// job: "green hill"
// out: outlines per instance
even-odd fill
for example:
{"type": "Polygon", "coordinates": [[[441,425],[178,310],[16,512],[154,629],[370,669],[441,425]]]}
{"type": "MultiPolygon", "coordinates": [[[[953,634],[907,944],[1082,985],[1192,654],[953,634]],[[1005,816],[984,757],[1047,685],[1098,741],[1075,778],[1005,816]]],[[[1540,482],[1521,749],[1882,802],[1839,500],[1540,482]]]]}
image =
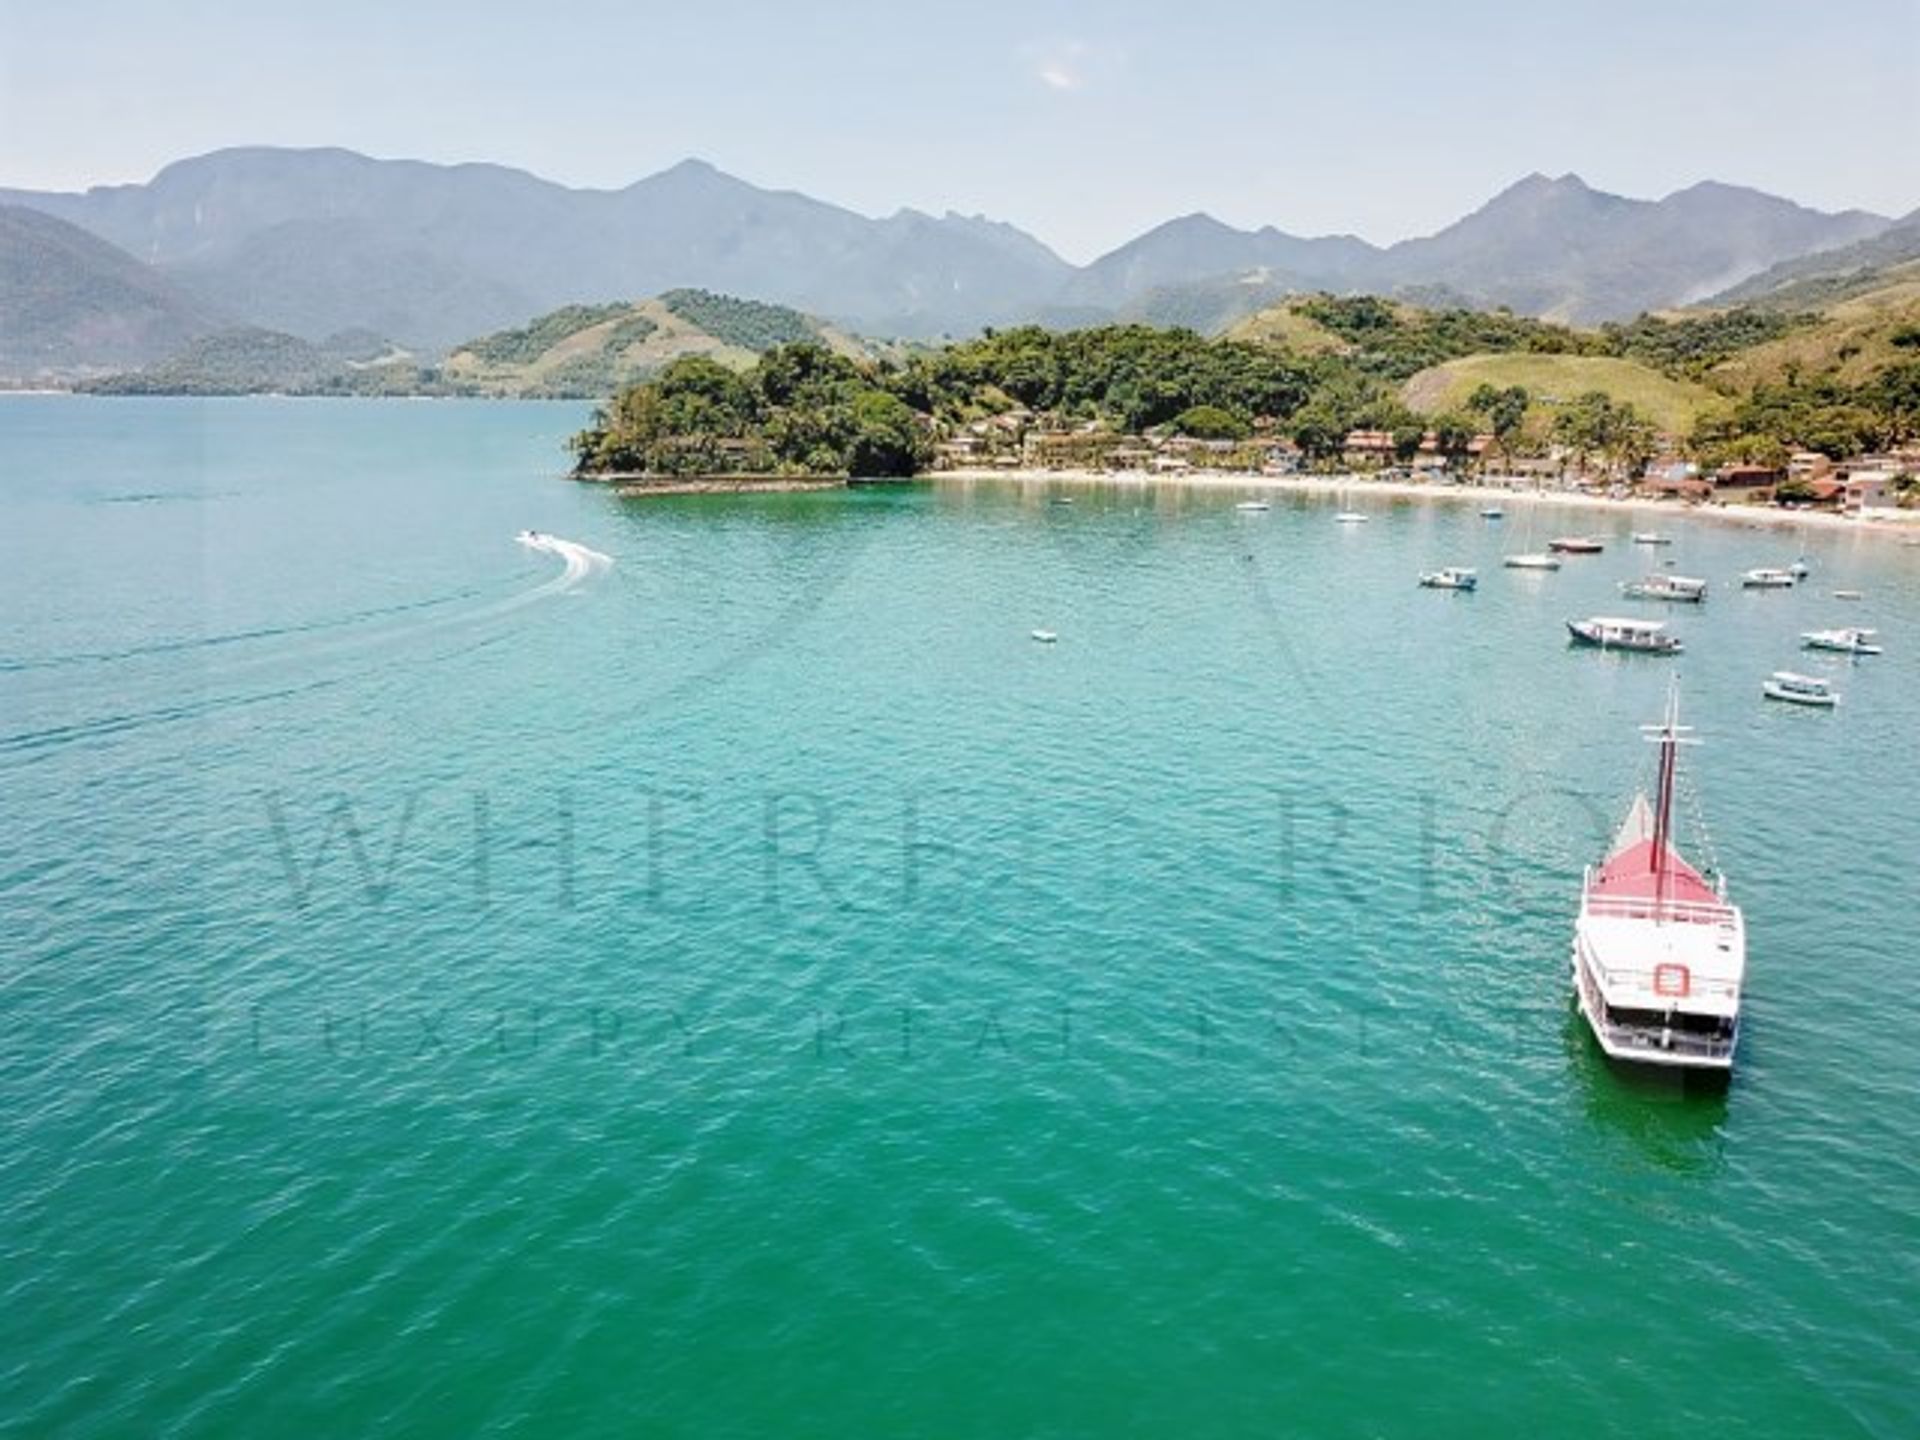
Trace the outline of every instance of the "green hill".
{"type": "Polygon", "coordinates": [[[1295,297],[1256,311],[1239,319],[1223,332],[1226,339],[1279,346],[1304,355],[1338,353],[1350,348],[1349,343],[1304,312],[1302,299],[1295,297]]]}
{"type": "Polygon", "coordinates": [[[515,328],[458,345],[440,368],[445,381],[461,391],[490,395],[603,398],[683,357],[699,355],[742,370],[770,347],[801,340],[817,340],[852,358],[876,353],[872,345],[791,308],[695,290],[677,290],[637,303],[568,306],[515,328]]]}
{"type": "Polygon", "coordinates": [[[464,342],[436,366],[365,332],[343,334],[317,344],[272,329],[240,328],[209,335],[154,365],[89,382],[87,389],[110,394],[194,394],[447,395],[602,399],[684,357],[700,355],[741,370],[767,349],[797,340],[814,340],[849,358],[870,358],[882,349],[792,309],[700,291],[678,290],[648,301],[565,306],[521,325],[464,342]]]}
{"type": "Polygon", "coordinates": [[[1474,355],[1436,365],[1414,375],[1402,388],[1402,400],[1417,414],[1434,414],[1461,407],[1479,385],[1523,387],[1532,398],[1534,409],[1550,414],[1552,407],[1593,391],[1603,393],[1616,402],[1630,403],[1664,432],[1684,436],[1701,414],[1726,403],[1707,386],[1669,377],[1639,362],[1612,357],[1587,355],[1511,353],[1474,355]]]}
{"type": "Polygon", "coordinates": [[[1778,384],[1819,375],[1831,376],[1846,384],[1862,384],[1894,364],[1915,359],[1920,340],[1920,260],[1876,272],[1875,285],[1827,307],[1821,319],[1812,326],[1738,353],[1716,366],[1708,377],[1717,388],[1743,391],[1760,384],[1778,384]]]}

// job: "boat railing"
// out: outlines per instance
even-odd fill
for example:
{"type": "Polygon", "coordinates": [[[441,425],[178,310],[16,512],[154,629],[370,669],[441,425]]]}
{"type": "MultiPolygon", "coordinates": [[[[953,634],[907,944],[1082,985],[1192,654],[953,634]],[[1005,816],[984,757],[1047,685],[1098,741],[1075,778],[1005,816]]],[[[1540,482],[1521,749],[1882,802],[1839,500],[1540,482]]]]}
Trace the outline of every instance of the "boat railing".
{"type": "MultiPolygon", "coordinates": [[[[1636,989],[1645,994],[1661,995],[1661,975],[1654,969],[1608,969],[1595,960],[1594,965],[1609,993],[1617,993],[1624,989],[1636,989]]],[[[1672,996],[1666,1002],[1682,1009],[1687,1008],[1678,1002],[1689,999],[1715,998],[1738,1001],[1741,989],[1739,981],[1705,979],[1695,971],[1688,974],[1685,996],[1672,996]]]]}
{"type": "Polygon", "coordinates": [[[1591,917],[1641,919],[1719,925],[1738,925],[1738,911],[1734,907],[1718,902],[1683,901],[1668,899],[1656,900],[1650,897],[1610,897],[1589,892],[1583,897],[1582,914],[1591,917]]]}
{"type": "Polygon", "coordinates": [[[1715,1059],[1731,1057],[1737,1043],[1737,1037],[1688,1031],[1655,1025],[1625,1024],[1610,1020],[1602,1020],[1606,1037],[1615,1047],[1715,1059]]]}

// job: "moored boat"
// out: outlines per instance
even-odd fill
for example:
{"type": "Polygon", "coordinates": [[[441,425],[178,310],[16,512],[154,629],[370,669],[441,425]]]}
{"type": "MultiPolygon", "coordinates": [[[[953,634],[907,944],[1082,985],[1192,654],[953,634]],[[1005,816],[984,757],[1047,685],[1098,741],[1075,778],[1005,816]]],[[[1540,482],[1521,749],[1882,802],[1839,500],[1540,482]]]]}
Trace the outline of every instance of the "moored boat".
{"type": "Polygon", "coordinates": [[[1776,671],[1762,684],[1763,694],[1771,699],[1813,707],[1830,708],[1836,706],[1840,698],[1826,679],[1785,671],[1776,671]]]}
{"type": "Polygon", "coordinates": [[[1489,520],[1498,520],[1504,518],[1504,509],[1497,505],[1487,505],[1479,511],[1481,518],[1489,520]]]}
{"type": "Polygon", "coordinates": [[[1664,622],[1628,618],[1596,616],[1565,622],[1575,642],[1606,650],[1617,650],[1639,653],[1668,655],[1680,653],[1682,645],[1678,638],[1667,633],[1664,622]]]}
{"type": "Polygon", "coordinates": [[[1744,918],[1728,899],[1724,877],[1711,881],[1680,854],[1673,838],[1672,820],[1678,749],[1689,732],[1677,723],[1677,700],[1670,700],[1664,723],[1646,729],[1660,750],[1654,802],[1638,794],[1605,859],[1586,871],[1572,949],[1573,986],[1580,1011],[1604,1053],[1616,1061],[1730,1072],[1738,1041],[1745,962],[1744,918]]]}
{"type": "Polygon", "coordinates": [[[1247,500],[1236,503],[1235,510],[1245,512],[1264,512],[1269,511],[1271,507],[1269,502],[1262,500],[1247,500]]]}
{"type": "Polygon", "coordinates": [[[1801,637],[1805,648],[1856,655],[1881,655],[1884,649],[1878,641],[1878,631],[1870,628],[1844,627],[1836,629],[1804,632],[1801,637]]]}
{"type": "Polygon", "coordinates": [[[1503,562],[1506,568],[1557,571],[1562,567],[1562,561],[1555,555],[1539,552],[1507,555],[1503,562]]]}
{"type": "Polygon", "coordinates": [[[1599,554],[1604,550],[1604,543],[1597,538],[1577,536],[1557,537],[1549,542],[1549,551],[1564,554],[1599,554]]]}
{"type": "Polygon", "coordinates": [[[1034,629],[1030,633],[1032,639],[1037,642],[1045,644],[1057,643],[1059,637],[1056,632],[1045,629],[1034,629]]]}
{"type": "Polygon", "coordinates": [[[1762,567],[1749,570],[1742,575],[1742,588],[1755,589],[1778,588],[1790,588],[1797,584],[1797,577],[1791,570],[1767,567],[1762,567]]]}
{"type": "Polygon", "coordinates": [[[1335,515],[1336,523],[1347,524],[1357,524],[1368,523],[1371,517],[1365,513],[1348,510],[1342,510],[1335,515]]]}
{"type": "Polygon", "coordinates": [[[1689,603],[1701,603],[1705,600],[1708,586],[1705,580],[1685,576],[1655,574],[1633,581],[1623,581],[1620,585],[1621,594],[1629,598],[1689,603]]]}
{"type": "Polygon", "coordinates": [[[1419,577],[1418,585],[1428,588],[1462,591],[1473,591],[1477,586],[1477,572],[1471,568],[1457,567],[1445,567],[1435,571],[1422,573],[1419,577]]]}
{"type": "Polygon", "coordinates": [[[1631,537],[1634,544],[1649,546],[1663,546],[1670,545],[1674,542],[1671,537],[1657,532],[1634,532],[1631,537]]]}

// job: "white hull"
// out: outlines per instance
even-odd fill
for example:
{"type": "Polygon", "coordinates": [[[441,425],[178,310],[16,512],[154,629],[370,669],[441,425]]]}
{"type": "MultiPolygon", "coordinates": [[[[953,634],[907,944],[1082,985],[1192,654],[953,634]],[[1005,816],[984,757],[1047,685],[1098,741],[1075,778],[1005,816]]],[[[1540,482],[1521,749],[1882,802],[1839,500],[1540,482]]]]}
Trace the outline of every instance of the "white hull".
{"type": "Polygon", "coordinates": [[[1666,1028],[1620,1026],[1607,1022],[1597,980],[1587,964],[1576,938],[1573,960],[1575,998],[1586,1024],[1603,1052],[1614,1061],[1668,1068],[1730,1073],[1738,1041],[1738,1016],[1734,1017],[1731,1037],[1710,1042],[1692,1041],[1685,1033],[1666,1028]]]}

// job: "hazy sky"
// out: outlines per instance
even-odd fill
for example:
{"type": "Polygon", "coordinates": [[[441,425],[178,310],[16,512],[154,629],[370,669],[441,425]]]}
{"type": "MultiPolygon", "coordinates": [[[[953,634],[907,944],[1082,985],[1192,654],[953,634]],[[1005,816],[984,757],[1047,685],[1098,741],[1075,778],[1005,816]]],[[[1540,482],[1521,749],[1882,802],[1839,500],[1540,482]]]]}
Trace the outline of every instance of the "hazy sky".
{"type": "Polygon", "coordinates": [[[760,185],[796,189],[875,215],[901,206],[986,213],[1018,224],[1080,261],[1169,216],[1202,208],[1236,225],[1274,224],[1299,234],[1349,230],[1381,243],[1438,228],[1528,171],[1577,172],[1599,188],[1652,197],[1709,177],[1758,186],[1818,206],[1904,213],[1920,203],[1920,0],[1530,0],[1335,0],[1085,4],[1000,0],[944,5],[677,0],[669,4],[545,0],[508,6],[428,0],[325,0],[303,4],[0,0],[0,185],[61,189],[147,178],[166,161],[233,144],[340,145],[383,156],[502,161],[575,186],[617,187],[693,154],[760,185]]]}

